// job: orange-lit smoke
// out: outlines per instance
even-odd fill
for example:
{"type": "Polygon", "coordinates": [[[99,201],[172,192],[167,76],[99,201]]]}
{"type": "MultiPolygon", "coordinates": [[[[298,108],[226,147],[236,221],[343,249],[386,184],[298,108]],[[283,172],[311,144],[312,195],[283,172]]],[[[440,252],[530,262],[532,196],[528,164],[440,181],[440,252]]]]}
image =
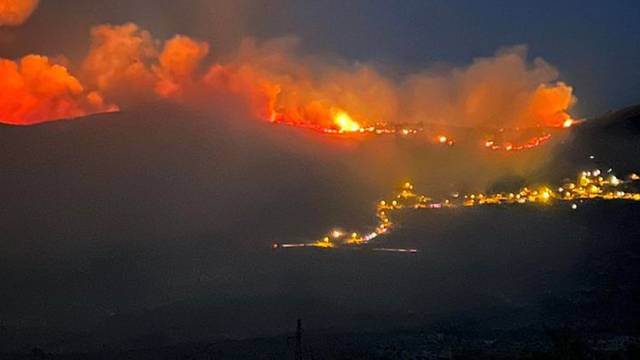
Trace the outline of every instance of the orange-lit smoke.
{"type": "Polygon", "coordinates": [[[36,8],[39,2],[38,0],[0,0],[0,26],[16,26],[21,24],[27,20],[36,8]]]}
{"type": "MultiPolygon", "coordinates": [[[[399,78],[382,73],[376,66],[365,64],[351,64],[301,55],[296,37],[286,37],[259,43],[251,39],[242,42],[236,54],[225,61],[202,67],[210,49],[209,44],[179,35],[163,43],[133,23],[118,26],[102,25],[93,27],[90,51],[82,63],[79,79],[86,85],[82,86],[77,82],[67,88],[73,94],[81,94],[85,88],[95,91],[93,97],[103,94],[107,100],[126,106],[141,99],[168,98],[188,102],[197,97],[230,94],[243,98],[258,116],[267,120],[306,127],[327,132],[351,132],[387,128],[391,124],[409,124],[424,123],[495,129],[505,128],[566,127],[572,120],[567,112],[575,101],[571,87],[558,81],[558,71],[541,59],[527,60],[526,48],[522,46],[502,50],[492,57],[476,59],[470,66],[442,71],[421,71],[399,78]]],[[[60,115],[54,112],[49,118],[60,115]]]]}
{"type": "Polygon", "coordinates": [[[159,57],[158,65],[154,66],[153,69],[158,79],[155,87],[156,93],[164,97],[181,95],[185,88],[193,86],[193,77],[200,64],[209,51],[209,45],[205,43],[196,41],[187,37],[178,35],[165,43],[164,48],[159,57]]]}
{"type": "Polygon", "coordinates": [[[205,78],[205,83],[209,86],[217,88],[226,88],[235,93],[245,95],[259,115],[269,120],[315,128],[319,130],[335,128],[347,131],[377,123],[403,121],[397,117],[399,96],[397,86],[373,68],[365,65],[353,66],[326,63],[316,58],[302,56],[296,52],[298,39],[291,37],[267,41],[261,44],[249,39],[242,43],[236,56],[231,62],[211,68],[205,78]],[[346,115],[350,119],[348,127],[341,126],[340,122],[345,123],[346,115]]]}
{"type": "Polygon", "coordinates": [[[122,102],[157,96],[162,97],[180,97],[195,83],[194,74],[209,51],[209,45],[184,36],[178,35],[164,43],[163,47],[159,50],[157,43],[147,31],[141,29],[132,22],[121,26],[103,25],[92,28],[92,41],[90,51],[83,64],[83,74],[88,83],[113,98],[122,102]]]}
{"type": "Polygon", "coordinates": [[[559,75],[553,67],[540,58],[528,63],[526,47],[520,46],[499,51],[494,57],[477,59],[469,67],[451,69],[445,72],[424,71],[415,73],[399,80],[393,80],[370,65],[363,64],[355,65],[333,64],[298,55],[296,39],[287,38],[265,42],[260,45],[250,40],[244,42],[235,60],[228,64],[213,67],[204,81],[211,86],[225,86],[235,92],[247,95],[260,115],[275,121],[309,127],[346,129],[338,123],[341,118],[335,114],[347,114],[360,128],[383,123],[437,123],[458,126],[497,128],[564,127],[571,117],[567,112],[575,101],[571,87],[557,80],[559,75]]]}
{"type": "Polygon", "coordinates": [[[157,51],[151,36],[148,32],[139,30],[137,26],[132,23],[116,27],[105,25],[94,27],[91,32],[92,41],[90,51],[83,64],[83,73],[87,83],[91,86],[100,90],[112,97],[119,97],[112,93],[116,88],[123,97],[132,95],[140,91],[148,91],[147,89],[153,88],[153,77],[146,64],[147,60],[157,56],[157,51]],[[125,94],[121,93],[126,90],[125,94]]]}
{"type": "Polygon", "coordinates": [[[75,117],[97,112],[115,110],[114,106],[107,105],[103,98],[97,91],[86,91],[78,79],[71,75],[65,67],[52,63],[47,57],[36,55],[28,55],[17,61],[0,59],[0,122],[9,124],[26,125],[56,119],[75,117]]]}
{"type": "Polygon", "coordinates": [[[209,51],[209,45],[183,36],[176,36],[165,42],[162,48],[157,48],[158,41],[154,40],[148,32],[140,29],[134,24],[130,23],[121,26],[101,25],[92,29],[92,41],[89,53],[83,62],[79,76],[75,77],[63,66],[51,63],[47,57],[30,55],[17,62],[2,60],[0,70],[0,122],[14,124],[31,124],[51,120],[75,117],[97,112],[111,111],[118,108],[106,101],[127,105],[137,101],[150,99],[155,97],[181,99],[201,81],[194,78],[194,74],[209,51]]]}
{"type": "Polygon", "coordinates": [[[405,85],[407,104],[404,108],[406,116],[411,119],[420,119],[476,127],[509,128],[526,128],[540,126],[561,127],[564,121],[570,118],[567,112],[575,101],[571,87],[561,82],[557,82],[558,72],[550,65],[539,58],[528,64],[526,48],[519,46],[499,51],[494,57],[477,59],[471,66],[452,70],[443,74],[423,73],[410,76],[405,85]]]}
{"type": "MultiPolygon", "coordinates": [[[[63,65],[55,63],[45,56],[31,54],[16,60],[0,58],[0,123],[19,125],[28,125],[60,119],[77,117],[100,112],[116,111],[118,107],[107,102],[99,91],[89,89],[63,65]]],[[[0,25],[20,25],[29,17],[38,5],[38,0],[0,0],[0,25]]]]}

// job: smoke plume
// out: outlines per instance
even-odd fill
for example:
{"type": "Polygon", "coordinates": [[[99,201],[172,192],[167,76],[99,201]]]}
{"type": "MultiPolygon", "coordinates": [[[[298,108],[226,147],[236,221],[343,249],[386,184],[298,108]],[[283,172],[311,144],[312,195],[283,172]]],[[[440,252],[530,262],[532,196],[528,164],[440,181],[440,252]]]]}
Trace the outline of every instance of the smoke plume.
{"type": "Polygon", "coordinates": [[[16,26],[25,22],[30,16],[36,8],[38,6],[39,0],[0,0],[0,26],[16,26]]]}
{"type": "Polygon", "coordinates": [[[36,55],[28,55],[17,61],[0,59],[0,122],[11,124],[24,125],[32,124],[47,120],[74,117],[99,112],[112,111],[116,107],[107,104],[100,93],[93,91],[86,91],[78,79],[71,75],[65,67],[52,63],[50,59],[44,56],[36,55]]]}
{"type": "MultiPolygon", "coordinates": [[[[91,98],[92,111],[105,110],[105,100],[125,107],[142,100],[169,99],[193,105],[202,98],[233,95],[242,99],[250,106],[254,114],[265,120],[279,120],[321,127],[335,126],[336,116],[348,114],[347,120],[362,126],[384,123],[427,123],[476,128],[512,128],[557,127],[570,118],[568,111],[575,101],[571,87],[560,81],[558,71],[542,59],[528,60],[526,47],[518,46],[500,50],[494,56],[476,59],[471,65],[442,71],[424,70],[401,77],[381,71],[373,64],[355,64],[305,55],[299,50],[297,37],[286,37],[261,42],[251,39],[244,40],[233,55],[223,58],[213,53],[210,65],[203,64],[209,56],[210,45],[180,34],[164,42],[156,39],[147,31],[132,23],[121,25],[102,25],[92,28],[90,51],[82,63],[79,78],[85,86],[63,68],[50,66],[58,85],[63,74],[68,77],[62,92],[57,86],[55,96],[39,89],[29,89],[31,83],[20,86],[31,95],[30,104],[41,111],[29,112],[10,106],[3,107],[2,118],[14,122],[30,123],[90,112],[85,106],[87,95],[91,98]]],[[[2,90],[6,95],[15,90],[6,79],[2,90]]]]}
{"type": "Polygon", "coordinates": [[[571,87],[562,82],[557,81],[559,74],[557,70],[540,58],[536,58],[532,63],[528,63],[526,47],[518,46],[499,51],[494,57],[476,59],[472,65],[466,68],[456,68],[442,75],[425,73],[410,76],[406,82],[403,90],[407,100],[404,116],[415,121],[422,118],[438,122],[451,122],[473,127],[513,127],[562,126],[563,122],[570,117],[567,112],[575,101],[571,87]]]}
{"type": "Polygon", "coordinates": [[[281,116],[288,121],[304,123],[310,122],[325,126],[331,125],[335,111],[347,111],[360,125],[371,125],[382,122],[425,122],[470,127],[521,128],[543,126],[559,126],[570,117],[567,112],[575,101],[571,87],[558,81],[558,71],[539,57],[530,64],[527,60],[527,51],[523,45],[502,50],[492,57],[477,59],[469,67],[452,69],[445,72],[426,71],[412,74],[398,81],[367,64],[347,65],[322,63],[318,59],[301,57],[297,52],[295,39],[281,39],[258,45],[253,41],[243,43],[235,61],[228,65],[213,67],[204,79],[207,84],[226,87],[233,91],[245,93],[257,106],[259,113],[281,116]]]}
{"type": "Polygon", "coordinates": [[[89,84],[117,100],[126,102],[135,99],[155,97],[169,98],[180,98],[188,88],[194,85],[193,74],[209,51],[209,44],[178,35],[165,42],[160,50],[157,45],[159,41],[152,38],[149,32],[141,29],[132,22],[121,26],[105,25],[97,26],[92,31],[92,40],[90,52],[83,63],[83,74],[89,84]]]}

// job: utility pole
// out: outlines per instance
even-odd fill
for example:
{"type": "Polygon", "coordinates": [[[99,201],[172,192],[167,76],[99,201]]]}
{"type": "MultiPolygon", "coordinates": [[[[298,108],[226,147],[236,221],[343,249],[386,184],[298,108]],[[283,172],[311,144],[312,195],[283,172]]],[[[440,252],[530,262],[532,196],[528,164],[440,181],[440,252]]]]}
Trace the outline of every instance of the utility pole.
{"type": "Polygon", "coordinates": [[[294,360],[304,360],[305,358],[312,359],[314,358],[312,353],[307,349],[306,354],[305,352],[302,339],[303,335],[302,320],[298,318],[295,336],[287,337],[287,347],[289,347],[289,343],[291,340],[295,340],[294,355],[294,360]]]}
{"type": "Polygon", "coordinates": [[[297,322],[297,326],[295,340],[295,360],[303,360],[303,356],[302,335],[302,320],[298,318],[297,322]]]}

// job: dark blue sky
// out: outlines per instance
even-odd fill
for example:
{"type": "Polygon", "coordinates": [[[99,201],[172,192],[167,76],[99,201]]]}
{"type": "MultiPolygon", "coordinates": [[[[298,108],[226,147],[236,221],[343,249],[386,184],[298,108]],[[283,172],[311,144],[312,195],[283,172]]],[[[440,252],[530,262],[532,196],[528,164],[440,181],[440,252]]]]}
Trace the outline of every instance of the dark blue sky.
{"type": "Polygon", "coordinates": [[[135,21],[162,39],[178,32],[211,41],[214,51],[233,47],[242,36],[252,35],[262,38],[292,34],[302,37],[305,51],[321,54],[330,53],[356,60],[382,62],[401,73],[443,62],[456,65],[468,64],[476,57],[492,55],[498,48],[519,44],[528,44],[531,57],[541,56],[560,70],[562,79],[573,85],[580,100],[574,112],[579,116],[591,116],[616,108],[640,102],[640,2],[632,0],[602,1],[590,0],[548,1],[451,0],[447,1],[405,0],[401,1],[379,0],[324,1],[264,0],[243,1],[225,0],[118,0],[108,1],[44,0],[33,18],[15,33],[20,44],[5,50],[12,56],[31,51],[69,54],[72,58],[85,51],[90,27],[97,23],[135,21]]]}
{"type": "Polygon", "coordinates": [[[531,56],[541,56],[559,68],[563,79],[575,86],[575,92],[581,100],[575,110],[589,115],[618,107],[640,102],[640,2],[636,1],[451,1],[333,1],[296,3],[293,29],[304,38],[310,48],[324,48],[349,57],[361,59],[381,59],[410,67],[439,62],[466,64],[474,57],[491,55],[497,48],[517,44],[528,44],[531,56]],[[313,14],[326,14],[322,18],[313,14]]]}

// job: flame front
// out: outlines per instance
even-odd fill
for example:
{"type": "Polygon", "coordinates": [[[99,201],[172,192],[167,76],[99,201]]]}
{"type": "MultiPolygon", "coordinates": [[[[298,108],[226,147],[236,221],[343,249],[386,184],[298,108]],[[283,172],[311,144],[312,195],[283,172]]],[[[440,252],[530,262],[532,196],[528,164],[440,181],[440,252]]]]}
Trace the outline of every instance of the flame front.
{"type": "Polygon", "coordinates": [[[563,128],[569,128],[573,126],[575,122],[573,119],[569,118],[564,121],[562,125],[563,128]]]}
{"type": "Polygon", "coordinates": [[[337,111],[333,117],[334,124],[339,128],[339,132],[357,132],[361,130],[361,127],[359,123],[353,120],[349,114],[343,111],[337,111]]]}
{"type": "MultiPolygon", "coordinates": [[[[132,22],[121,25],[99,25],[92,29],[89,51],[75,75],[62,66],[42,61],[41,70],[24,66],[34,58],[28,57],[20,61],[3,59],[0,70],[8,80],[0,81],[0,92],[5,100],[0,106],[0,123],[30,124],[115,109],[120,105],[126,108],[136,102],[167,99],[199,107],[209,97],[233,95],[240,98],[253,115],[273,123],[305,128],[326,134],[400,135],[411,136],[423,132],[423,125],[434,124],[460,128],[489,129],[538,129],[570,127],[575,124],[568,112],[575,101],[572,87],[559,81],[557,70],[542,61],[528,62],[526,48],[517,46],[499,51],[494,56],[475,60],[471,65],[441,74],[419,71],[401,76],[390,76],[368,63],[334,63],[301,54],[295,38],[282,38],[259,42],[249,39],[241,43],[236,54],[225,57],[226,62],[207,64],[211,45],[186,36],[176,36],[164,42],[132,22]]],[[[525,145],[512,139],[481,139],[495,141],[486,148],[508,151],[531,148],[544,143],[543,133],[525,145]]],[[[436,139],[436,144],[454,145],[453,134],[427,133],[425,138],[436,139]]]]}

